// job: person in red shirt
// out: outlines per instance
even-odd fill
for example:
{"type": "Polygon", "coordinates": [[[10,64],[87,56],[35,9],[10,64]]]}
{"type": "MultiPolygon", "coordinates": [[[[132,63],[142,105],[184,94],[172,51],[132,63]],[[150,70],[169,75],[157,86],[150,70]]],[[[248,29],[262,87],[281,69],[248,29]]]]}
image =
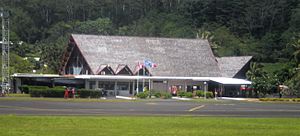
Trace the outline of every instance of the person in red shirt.
{"type": "Polygon", "coordinates": [[[75,97],[75,88],[72,88],[71,92],[72,90],[72,95],[74,99],[75,97]]]}
{"type": "Polygon", "coordinates": [[[66,87],[64,95],[64,97],[66,100],[69,96],[69,89],[66,87]]]}

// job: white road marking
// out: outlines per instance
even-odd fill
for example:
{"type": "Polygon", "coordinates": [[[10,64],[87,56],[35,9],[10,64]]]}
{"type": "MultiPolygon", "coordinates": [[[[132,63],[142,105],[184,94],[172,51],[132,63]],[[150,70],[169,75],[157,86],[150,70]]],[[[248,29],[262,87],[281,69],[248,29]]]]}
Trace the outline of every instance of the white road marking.
{"type": "Polygon", "coordinates": [[[148,105],[157,105],[157,103],[145,103],[148,105]]]}
{"type": "Polygon", "coordinates": [[[205,105],[202,105],[195,107],[188,110],[190,112],[194,112],[192,111],[198,110],[204,107],[205,107],[205,105]]]}

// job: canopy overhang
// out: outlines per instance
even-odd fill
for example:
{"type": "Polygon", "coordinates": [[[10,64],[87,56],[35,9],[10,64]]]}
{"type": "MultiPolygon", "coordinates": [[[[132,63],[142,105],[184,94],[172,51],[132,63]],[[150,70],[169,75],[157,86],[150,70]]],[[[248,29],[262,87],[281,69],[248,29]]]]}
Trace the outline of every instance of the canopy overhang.
{"type": "Polygon", "coordinates": [[[252,82],[244,79],[231,78],[223,77],[216,77],[214,78],[210,78],[210,80],[224,85],[250,85],[251,83],[252,82]]]}
{"type": "Polygon", "coordinates": [[[44,74],[46,75],[40,74],[14,74],[13,77],[26,77],[37,78],[41,77],[56,78],[76,79],[80,79],[99,80],[140,80],[144,79],[157,80],[187,80],[207,82],[208,81],[213,81],[221,84],[228,85],[250,85],[251,83],[252,82],[247,80],[234,78],[220,77],[182,77],[162,76],[136,76],[116,75],[56,75],[44,74]]]}

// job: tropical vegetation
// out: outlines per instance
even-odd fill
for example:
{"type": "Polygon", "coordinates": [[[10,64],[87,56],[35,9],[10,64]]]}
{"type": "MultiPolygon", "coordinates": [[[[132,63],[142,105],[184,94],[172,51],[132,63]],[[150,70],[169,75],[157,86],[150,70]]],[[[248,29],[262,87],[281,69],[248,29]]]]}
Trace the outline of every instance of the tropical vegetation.
{"type": "Polygon", "coordinates": [[[216,56],[234,56],[249,55],[254,56],[254,64],[252,64],[252,68],[248,73],[248,78],[254,81],[253,86],[255,90],[267,94],[276,91],[276,86],[282,84],[288,85],[293,90],[295,94],[299,94],[300,86],[300,73],[299,69],[300,57],[300,0],[252,0],[248,1],[242,0],[154,0],[83,0],[0,0],[0,7],[10,11],[11,32],[10,34],[12,43],[11,48],[12,53],[11,58],[11,73],[20,72],[53,73],[58,73],[59,63],[63,52],[68,41],[68,36],[73,33],[108,35],[145,36],[160,37],[191,38],[201,38],[209,40],[216,56]]]}

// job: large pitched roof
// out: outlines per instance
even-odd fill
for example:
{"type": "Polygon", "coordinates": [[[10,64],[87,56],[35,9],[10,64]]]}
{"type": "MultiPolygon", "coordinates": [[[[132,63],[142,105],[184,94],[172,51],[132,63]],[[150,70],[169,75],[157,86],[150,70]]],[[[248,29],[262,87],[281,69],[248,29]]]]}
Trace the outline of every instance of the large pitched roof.
{"type": "Polygon", "coordinates": [[[194,77],[216,77],[221,76],[219,67],[207,40],[195,39],[184,39],[162,38],[137,37],[117,36],[108,36],[86,35],[72,34],[72,37],[94,74],[100,66],[104,64],[111,66],[115,71],[119,64],[126,64],[131,70],[135,70],[136,66],[139,62],[143,62],[143,60],[148,59],[159,65],[155,68],[150,69],[151,74],[157,76],[180,76],[187,77],[185,76],[194,77]]]}
{"type": "Polygon", "coordinates": [[[217,58],[218,63],[221,70],[222,77],[233,77],[248,63],[252,58],[252,56],[238,56],[234,57],[225,57],[217,58]]]}

